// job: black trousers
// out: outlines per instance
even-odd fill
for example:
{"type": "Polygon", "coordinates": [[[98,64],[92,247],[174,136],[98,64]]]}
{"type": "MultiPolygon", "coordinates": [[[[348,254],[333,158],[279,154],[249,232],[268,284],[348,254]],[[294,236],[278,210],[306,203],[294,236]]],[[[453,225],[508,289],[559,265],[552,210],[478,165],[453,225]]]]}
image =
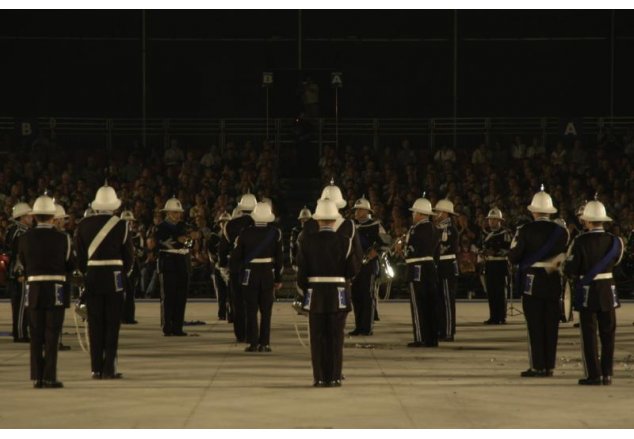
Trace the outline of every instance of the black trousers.
{"type": "Polygon", "coordinates": [[[264,346],[270,344],[270,333],[272,309],[274,300],[274,291],[273,276],[269,270],[268,275],[263,276],[259,273],[252,273],[250,281],[248,286],[242,286],[242,292],[244,296],[246,315],[246,342],[253,345],[259,344],[264,346]],[[258,310],[260,313],[260,323],[258,331],[258,310]]]}
{"type": "Polygon", "coordinates": [[[414,342],[422,342],[429,346],[438,346],[438,328],[436,308],[437,298],[437,287],[434,282],[424,281],[422,282],[410,282],[409,286],[410,290],[410,302],[412,315],[414,338],[414,342]]]}
{"type": "Polygon", "coordinates": [[[558,298],[554,300],[539,298],[524,294],[522,299],[523,311],[527,322],[530,364],[531,368],[538,370],[554,370],[556,362],[556,353],[560,314],[560,310],[558,298]]]}
{"type": "Polygon", "coordinates": [[[159,275],[159,279],[161,288],[161,324],[164,335],[179,334],[183,332],[183,327],[189,284],[189,271],[186,256],[176,255],[167,255],[160,258],[166,258],[165,263],[161,265],[161,271],[159,275]]]}
{"type": "Polygon", "coordinates": [[[136,285],[138,281],[138,274],[135,272],[133,272],[133,276],[125,278],[125,290],[123,307],[122,318],[122,323],[132,323],[135,319],[135,295],[136,285]]]}
{"type": "Polygon", "coordinates": [[[313,378],[315,382],[320,381],[328,382],[336,380],[341,380],[342,376],[344,333],[347,311],[340,311],[333,313],[309,313],[310,342],[311,350],[311,357],[313,372],[313,378]]]}
{"type": "Polygon", "coordinates": [[[40,380],[57,381],[57,364],[58,346],[64,315],[64,306],[54,306],[47,308],[29,308],[29,318],[31,334],[30,349],[31,380],[42,381],[40,380]]]}
{"type": "Polygon", "coordinates": [[[582,344],[583,359],[587,378],[598,378],[601,376],[613,376],[613,361],[615,345],[616,315],[614,308],[609,311],[593,311],[582,309],[579,313],[582,344]],[[597,326],[600,342],[601,340],[601,354],[599,361],[599,356],[597,340],[597,326]]]}
{"type": "Polygon", "coordinates": [[[507,268],[507,264],[504,260],[499,262],[490,262],[486,264],[485,279],[487,296],[489,305],[490,319],[496,322],[501,322],[506,320],[506,299],[509,276],[507,268]]]}
{"type": "Polygon", "coordinates": [[[26,306],[24,288],[24,284],[14,279],[10,279],[8,282],[7,287],[10,293],[12,313],[12,335],[14,340],[26,338],[29,336],[29,314],[26,310],[26,306]]]}
{"type": "Polygon", "coordinates": [[[116,361],[123,300],[123,292],[113,292],[105,294],[96,294],[92,292],[86,295],[90,345],[91,363],[91,368],[92,372],[102,373],[105,375],[110,375],[116,373],[116,361]]]}
{"type": "Polygon", "coordinates": [[[245,304],[242,289],[240,282],[240,275],[231,273],[230,278],[230,283],[229,287],[231,307],[232,309],[234,333],[237,340],[241,342],[246,341],[246,319],[245,304]]]}
{"type": "Polygon", "coordinates": [[[228,298],[227,285],[222,277],[217,270],[214,270],[212,276],[212,281],[214,289],[218,304],[218,318],[224,319],[231,315],[231,309],[228,298]]]}
{"type": "Polygon", "coordinates": [[[373,299],[375,278],[374,273],[375,266],[373,262],[362,265],[361,269],[353,281],[351,287],[351,296],[355,321],[355,330],[364,333],[369,333],[373,328],[375,312],[375,303],[373,299]]]}
{"type": "Polygon", "coordinates": [[[440,338],[453,337],[456,331],[455,313],[456,307],[456,297],[457,277],[454,273],[453,275],[439,276],[439,299],[436,306],[437,319],[438,323],[438,333],[440,338]]]}

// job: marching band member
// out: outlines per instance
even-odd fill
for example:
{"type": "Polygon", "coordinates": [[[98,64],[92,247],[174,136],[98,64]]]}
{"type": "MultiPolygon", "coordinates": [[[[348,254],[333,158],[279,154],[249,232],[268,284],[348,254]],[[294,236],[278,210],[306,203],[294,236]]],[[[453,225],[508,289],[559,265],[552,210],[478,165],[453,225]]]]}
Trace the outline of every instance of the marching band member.
{"type": "Polygon", "coordinates": [[[350,280],[356,275],[358,268],[353,259],[353,238],[335,232],[335,223],[340,217],[336,204],[331,200],[318,200],[313,219],[319,223],[319,232],[307,234],[301,241],[297,254],[298,274],[297,279],[298,285],[305,293],[303,306],[309,313],[310,340],[314,387],[341,387],[343,356],[343,346],[345,322],[347,314],[350,310],[350,295],[349,288],[350,280]]]}
{"type": "Polygon", "coordinates": [[[165,214],[165,219],[157,228],[155,238],[159,251],[158,266],[161,295],[161,325],[164,336],[184,336],[188,335],[183,330],[185,311],[189,286],[189,278],[191,270],[190,251],[190,238],[186,225],[182,219],[184,211],[180,201],[175,198],[169,198],[162,210],[165,214]]]}
{"type": "Polygon", "coordinates": [[[289,256],[291,265],[295,271],[297,271],[296,258],[298,242],[299,234],[302,232],[307,221],[311,219],[312,214],[308,208],[305,205],[300,211],[298,217],[299,225],[294,226],[291,231],[289,243],[289,250],[290,248],[289,256]]]}
{"type": "Polygon", "coordinates": [[[459,272],[456,256],[459,247],[458,238],[458,232],[452,220],[452,216],[456,216],[453,203],[447,199],[441,199],[437,203],[433,210],[436,214],[435,222],[440,234],[439,260],[438,263],[439,285],[439,298],[436,311],[439,330],[439,338],[444,341],[454,341],[456,329],[455,316],[456,305],[455,304],[456,296],[457,280],[459,272]]]}
{"type": "Polygon", "coordinates": [[[25,282],[18,279],[23,277],[23,268],[17,264],[18,257],[18,248],[19,238],[31,228],[33,221],[31,208],[26,202],[20,202],[12,207],[12,218],[13,222],[8,229],[5,238],[5,242],[6,246],[9,250],[8,282],[6,286],[11,298],[12,320],[12,334],[14,342],[23,343],[29,342],[28,327],[29,329],[28,315],[25,304],[25,282]]]}
{"type": "Polygon", "coordinates": [[[276,220],[269,203],[261,202],[256,205],[251,214],[254,225],[247,227],[241,231],[236,241],[230,257],[231,275],[234,279],[239,279],[246,310],[246,341],[249,345],[245,348],[245,352],[271,352],[270,341],[270,332],[272,308],[275,296],[274,291],[281,288],[281,272],[283,265],[282,236],[281,230],[270,224],[276,220]],[[258,332],[258,323],[257,314],[260,310],[261,325],[258,332]]]}
{"type": "MultiPolygon", "coordinates": [[[[55,216],[54,214],[53,222],[55,229],[62,233],[70,238],[70,235],[66,231],[65,224],[66,226],[66,221],[69,217],[66,213],[64,208],[59,204],[55,203],[56,211],[55,216]]],[[[70,276],[64,284],[65,293],[64,294],[64,309],[70,308],[70,299],[71,295],[70,290],[70,276]]],[[[63,344],[61,339],[63,338],[62,331],[60,331],[58,350],[63,351],[71,350],[71,347],[63,344]]],[[[65,315],[65,312],[62,312],[62,318],[61,327],[63,327],[63,323],[65,315]]]]}
{"type": "Polygon", "coordinates": [[[438,328],[436,314],[436,306],[438,291],[438,276],[436,262],[439,256],[440,235],[430,220],[435,215],[430,201],[424,197],[416,200],[411,208],[413,219],[413,224],[406,235],[404,249],[397,245],[396,251],[404,254],[408,269],[408,276],[410,292],[410,301],[413,324],[414,341],[406,346],[411,347],[438,347],[438,328]]]}
{"type": "Polygon", "coordinates": [[[575,280],[574,307],[579,311],[581,334],[582,355],[586,376],[577,382],[581,385],[610,385],[612,382],[616,324],[615,308],[620,307],[612,273],[614,266],[619,264],[623,256],[624,246],[622,239],[604,230],[603,223],[613,221],[607,216],[605,206],[600,201],[595,200],[587,203],[580,218],[586,223],[587,231],[580,234],[571,244],[564,267],[565,274],[575,280]],[[600,361],[597,344],[597,328],[601,344],[600,361]]]}
{"type": "Polygon", "coordinates": [[[31,342],[31,377],[35,388],[61,388],[64,384],[57,379],[57,355],[64,314],[64,307],[68,300],[68,292],[64,285],[74,269],[74,260],[70,236],[55,229],[53,221],[56,213],[56,208],[52,198],[44,195],[35,200],[33,210],[37,223],[36,227],[26,232],[20,240],[18,250],[18,259],[24,271],[25,281],[27,285],[25,298],[30,316],[31,342]]]}
{"type": "Polygon", "coordinates": [[[233,324],[232,312],[227,293],[228,285],[228,278],[223,277],[219,264],[219,247],[224,232],[224,228],[226,224],[232,217],[225,211],[218,216],[215,227],[207,241],[207,249],[212,271],[211,277],[218,304],[218,320],[227,320],[233,324]]]}
{"type": "MultiPolygon", "coordinates": [[[[254,195],[247,193],[242,196],[234,212],[235,216],[225,225],[224,229],[223,238],[220,243],[219,250],[219,265],[221,270],[226,273],[229,273],[229,260],[230,254],[235,245],[235,242],[241,231],[254,224],[250,214],[257,204],[257,200],[254,195]]],[[[229,287],[230,301],[233,314],[233,318],[234,334],[238,342],[246,342],[246,315],[243,295],[239,277],[228,274],[225,275],[229,277],[229,287]]]]}
{"type": "Polygon", "coordinates": [[[486,324],[506,324],[506,299],[508,288],[510,284],[510,274],[507,256],[512,239],[511,231],[507,228],[502,226],[504,219],[501,210],[497,208],[492,208],[486,217],[488,226],[488,230],[483,230],[484,234],[482,242],[482,254],[484,258],[484,266],[485,288],[488,300],[490,314],[489,319],[484,322],[486,324]]]}
{"type": "Polygon", "coordinates": [[[138,322],[135,318],[135,293],[140,282],[140,267],[141,259],[144,253],[144,249],[145,245],[143,237],[136,226],[136,219],[132,211],[124,210],[120,217],[122,221],[125,221],[128,228],[128,234],[130,235],[134,250],[134,260],[132,269],[125,279],[126,286],[125,291],[124,305],[122,315],[122,324],[137,324],[138,322]]]}
{"type": "Polygon", "coordinates": [[[556,352],[560,313],[559,302],[562,291],[562,286],[558,268],[564,256],[568,239],[568,230],[550,219],[549,215],[557,212],[549,194],[544,191],[542,186],[541,191],[535,194],[528,209],[532,214],[534,220],[518,229],[510,247],[508,258],[511,263],[518,265],[518,279],[517,284],[522,294],[522,303],[528,331],[530,368],[521,373],[521,377],[545,377],[552,376],[556,361],[556,352]]]}
{"type": "Polygon", "coordinates": [[[352,301],[355,320],[355,329],[347,334],[353,336],[361,335],[368,336],[372,334],[376,306],[376,298],[374,292],[376,278],[379,272],[378,250],[382,244],[381,235],[385,235],[385,230],[379,221],[371,218],[373,211],[368,200],[363,197],[356,201],[353,207],[355,217],[356,229],[364,256],[360,271],[354,279],[351,288],[352,301]]]}
{"type": "Polygon", "coordinates": [[[78,224],[75,240],[75,246],[79,270],[84,273],[85,285],[85,293],[88,317],[92,378],[97,379],[111,379],[122,378],[122,374],[117,371],[117,356],[118,342],[125,288],[124,277],[131,269],[133,261],[133,248],[126,223],[113,214],[122,205],[114,189],[106,184],[99,189],[91,205],[96,213],[85,218],[78,224]]]}

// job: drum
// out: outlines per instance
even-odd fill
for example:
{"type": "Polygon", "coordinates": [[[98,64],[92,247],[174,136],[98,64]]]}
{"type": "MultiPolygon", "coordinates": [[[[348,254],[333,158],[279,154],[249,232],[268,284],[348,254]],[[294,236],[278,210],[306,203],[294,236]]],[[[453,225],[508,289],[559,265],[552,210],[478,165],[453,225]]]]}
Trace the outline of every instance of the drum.
{"type": "Polygon", "coordinates": [[[560,321],[564,323],[573,322],[573,299],[572,295],[574,290],[570,282],[564,280],[564,286],[560,300],[560,321]]]}

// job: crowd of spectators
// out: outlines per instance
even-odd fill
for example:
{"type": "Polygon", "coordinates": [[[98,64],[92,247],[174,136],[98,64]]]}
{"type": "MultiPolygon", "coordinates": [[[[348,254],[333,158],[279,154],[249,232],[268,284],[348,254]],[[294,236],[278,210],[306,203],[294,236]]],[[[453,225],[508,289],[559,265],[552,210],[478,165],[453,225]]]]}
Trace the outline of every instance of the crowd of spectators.
{"type": "Polygon", "coordinates": [[[224,211],[232,212],[241,194],[250,191],[258,197],[276,197],[278,190],[274,151],[270,144],[255,145],[249,141],[239,144],[228,141],[222,151],[216,145],[204,150],[181,146],[174,140],[166,149],[113,149],[110,154],[103,150],[62,147],[46,139],[25,147],[6,143],[1,148],[6,152],[0,165],[0,248],[4,247],[6,231],[10,223],[12,206],[21,200],[31,203],[45,191],[64,207],[69,217],[66,223],[66,230],[72,234],[98,189],[105,181],[114,188],[123,202],[122,208],[132,211],[137,221],[135,228],[141,233],[147,246],[153,247],[151,228],[163,220],[162,209],[168,197],[177,196],[185,210],[185,220],[192,229],[200,232],[194,246],[193,266],[209,264],[204,243],[210,234],[217,217],[224,211]]]}
{"type": "MultiPolygon", "coordinates": [[[[496,206],[501,209],[511,229],[531,219],[527,207],[534,193],[540,190],[542,183],[560,212],[555,216],[565,220],[569,229],[579,228],[574,212],[586,201],[598,194],[598,199],[604,203],[614,222],[606,226],[615,234],[628,238],[634,226],[634,131],[630,130],[619,134],[607,131],[592,139],[557,140],[544,144],[539,136],[526,139],[519,136],[503,141],[451,148],[445,145],[435,150],[419,145],[413,146],[408,139],[403,139],[399,144],[380,147],[360,146],[343,146],[338,151],[332,146],[325,147],[319,162],[323,185],[334,177],[349,205],[363,195],[368,198],[375,212],[374,216],[381,221],[392,236],[400,236],[406,232],[411,223],[408,209],[424,192],[434,205],[437,200],[445,197],[453,201],[457,214],[456,225],[460,233],[460,246],[467,253],[474,253],[478,247],[488,210],[496,206]]],[[[464,258],[466,262],[475,260],[472,256],[464,258]]]]}

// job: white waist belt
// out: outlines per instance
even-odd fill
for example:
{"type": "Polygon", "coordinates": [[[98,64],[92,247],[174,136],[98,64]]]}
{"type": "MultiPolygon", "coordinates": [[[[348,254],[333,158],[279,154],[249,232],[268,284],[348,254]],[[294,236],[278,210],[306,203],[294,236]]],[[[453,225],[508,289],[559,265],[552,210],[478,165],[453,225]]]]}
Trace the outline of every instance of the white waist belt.
{"type": "Polygon", "coordinates": [[[439,260],[449,260],[456,259],[456,255],[454,254],[447,254],[445,255],[441,255],[439,258],[439,260]]]}
{"type": "Polygon", "coordinates": [[[486,261],[506,261],[507,259],[506,257],[502,256],[486,256],[486,261]]]}
{"type": "Polygon", "coordinates": [[[90,260],[87,262],[87,266],[123,266],[123,261],[121,260],[90,260]]]}
{"type": "Polygon", "coordinates": [[[345,283],[346,281],[347,280],[343,277],[323,276],[320,276],[316,277],[309,277],[308,280],[309,283],[345,283]]]}
{"type": "Polygon", "coordinates": [[[556,268],[557,266],[558,265],[551,262],[537,262],[533,264],[532,263],[531,267],[536,268],[556,268]]]}
{"type": "Polygon", "coordinates": [[[58,281],[65,282],[66,280],[66,276],[64,275],[35,275],[33,276],[28,276],[27,278],[27,282],[33,282],[54,281],[58,281]]]}
{"type": "Polygon", "coordinates": [[[160,252],[172,254],[186,255],[190,252],[189,251],[188,249],[169,249],[165,250],[160,250],[160,252]]]}
{"type": "Polygon", "coordinates": [[[265,263],[270,263],[274,262],[274,258],[255,258],[250,261],[250,263],[258,264],[265,263]]]}
{"type": "MultiPolygon", "coordinates": [[[[612,279],[613,278],[613,274],[611,272],[609,273],[600,273],[595,276],[594,275],[593,281],[601,280],[612,279]]],[[[581,279],[582,279],[586,276],[582,276],[581,279]]]]}
{"type": "Polygon", "coordinates": [[[406,259],[405,262],[409,264],[412,263],[418,262],[422,262],[433,261],[433,257],[429,256],[425,257],[423,257],[406,259]]]}

